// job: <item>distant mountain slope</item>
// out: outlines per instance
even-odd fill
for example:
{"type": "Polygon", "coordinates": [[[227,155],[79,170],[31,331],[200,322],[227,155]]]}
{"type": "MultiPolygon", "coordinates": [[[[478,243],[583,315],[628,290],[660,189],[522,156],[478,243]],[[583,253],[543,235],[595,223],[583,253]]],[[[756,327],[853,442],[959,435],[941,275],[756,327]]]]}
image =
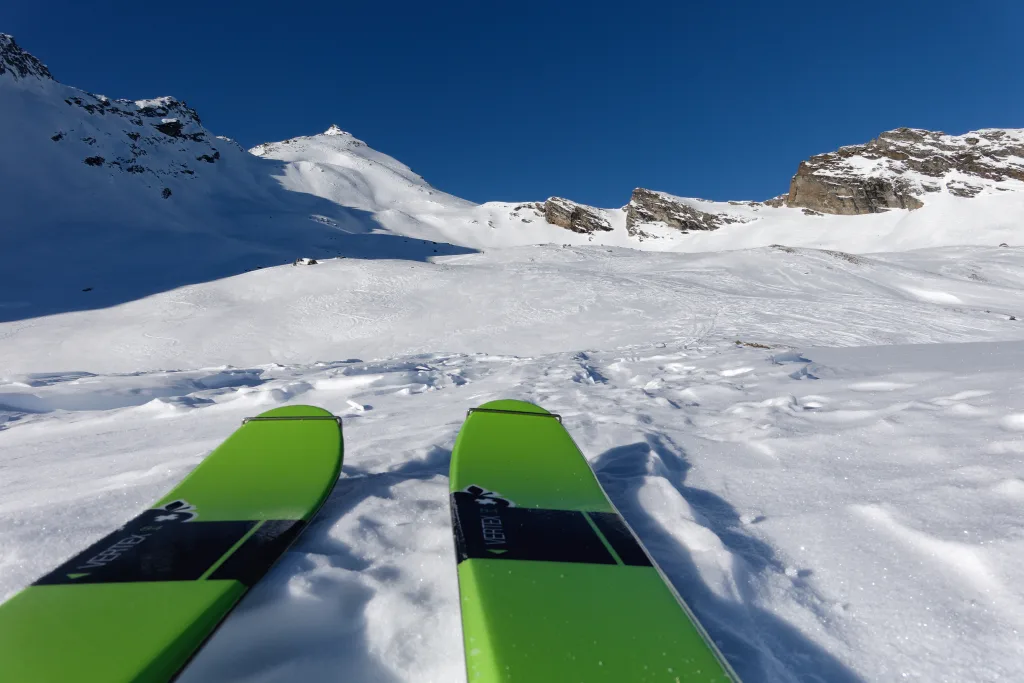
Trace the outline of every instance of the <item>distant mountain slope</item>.
{"type": "Polygon", "coordinates": [[[0,36],[0,150],[0,203],[5,215],[0,227],[0,321],[77,309],[103,307],[188,284],[220,278],[302,257],[324,258],[339,255],[422,259],[437,253],[465,253],[467,249],[438,247],[371,233],[379,227],[370,213],[286,188],[279,180],[288,170],[285,163],[254,157],[231,140],[211,134],[187,103],[168,97],[138,101],[114,100],[61,84],[9,36],[0,36]]]}
{"type": "Polygon", "coordinates": [[[319,259],[336,256],[423,260],[438,255],[539,243],[609,245],[656,251],[709,251],[781,244],[864,252],[964,244],[1021,244],[1024,221],[1024,132],[992,129],[957,137],[908,129],[883,134],[878,140],[812,158],[800,166],[788,196],[765,202],[706,202],[637,187],[625,207],[601,210],[555,196],[543,202],[475,204],[436,189],[402,163],[333,126],[322,134],[259,145],[248,153],[231,140],[211,134],[188,104],[170,97],[117,101],[56,82],[44,64],[0,33],[0,199],[5,219],[0,228],[0,321],[117,304],[161,291],[306,257],[319,259]]]}

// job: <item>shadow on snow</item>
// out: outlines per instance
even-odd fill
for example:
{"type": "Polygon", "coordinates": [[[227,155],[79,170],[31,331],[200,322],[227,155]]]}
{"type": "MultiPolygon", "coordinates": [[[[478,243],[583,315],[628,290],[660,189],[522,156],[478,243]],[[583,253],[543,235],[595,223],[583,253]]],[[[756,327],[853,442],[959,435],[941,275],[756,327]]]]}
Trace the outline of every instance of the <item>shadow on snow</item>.
{"type": "MultiPolygon", "coordinates": [[[[745,683],[789,681],[807,681],[837,683],[862,683],[862,679],[832,655],[782,619],[753,604],[758,576],[766,572],[784,572],[785,566],[768,544],[745,532],[737,512],[728,502],[713,493],[685,485],[685,477],[690,467],[681,448],[663,435],[649,435],[647,441],[609,449],[591,462],[601,484],[629,525],[634,529],[680,595],[699,617],[709,634],[745,683]],[[696,513],[698,522],[710,529],[737,558],[731,569],[739,594],[739,601],[728,600],[717,595],[704,583],[688,549],[663,527],[639,502],[636,482],[648,473],[651,457],[657,460],[656,466],[696,513]]],[[[799,575],[794,581],[798,587],[803,579],[799,575]]]]}
{"type": "MultiPolygon", "coordinates": [[[[138,208],[141,215],[149,210],[152,221],[113,216],[107,222],[91,218],[69,218],[45,226],[13,224],[0,233],[0,253],[4,253],[4,266],[0,271],[0,324],[39,316],[110,307],[180,287],[238,275],[253,270],[287,264],[300,257],[317,258],[397,259],[424,262],[435,256],[475,253],[473,249],[382,232],[371,212],[343,206],[317,196],[288,190],[269,174],[246,196],[205,196],[199,192],[138,208]]],[[[283,176],[284,162],[268,161],[279,166],[275,172],[283,176]]]]}
{"type": "MultiPolygon", "coordinates": [[[[452,451],[435,446],[421,459],[412,459],[387,472],[369,473],[348,464],[331,495],[295,545],[297,552],[288,552],[246,596],[235,612],[179,679],[179,683],[256,678],[281,681],[333,680],[342,672],[344,680],[398,683],[399,679],[370,650],[366,633],[368,626],[364,611],[376,592],[359,575],[367,573],[380,582],[398,579],[398,570],[387,566],[373,567],[374,563],[329,534],[329,529],[369,498],[392,498],[392,487],[409,480],[427,480],[447,474],[452,451]],[[346,572],[315,572],[323,563],[346,572]]],[[[372,534],[374,521],[361,518],[359,525],[372,534]]]]}

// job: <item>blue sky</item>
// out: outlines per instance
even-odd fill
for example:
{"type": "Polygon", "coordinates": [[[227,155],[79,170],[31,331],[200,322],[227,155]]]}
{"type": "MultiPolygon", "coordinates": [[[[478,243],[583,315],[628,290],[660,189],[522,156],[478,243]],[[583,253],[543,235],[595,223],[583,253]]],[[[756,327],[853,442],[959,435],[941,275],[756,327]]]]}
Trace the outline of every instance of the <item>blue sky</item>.
{"type": "Polygon", "coordinates": [[[622,206],[635,186],[712,199],[763,199],[785,192],[800,159],[868,139],[887,129],[906,125],[958,133],[981,127],[1024,127],[1024,57],[1019,47],[1024,5],[1020,0],[889,2],[587,2],[267,2],[59,2],[3,4],[0,27],[47,64],[60,81],[109,96],[135,99],[170,94],[189,102],[213,132],[235,138],[244,145],[320,132],[334,122],[379,150],[401,159],[438,188],[472,200],[538,200],[554,194],[605,207],[622,206]]]}

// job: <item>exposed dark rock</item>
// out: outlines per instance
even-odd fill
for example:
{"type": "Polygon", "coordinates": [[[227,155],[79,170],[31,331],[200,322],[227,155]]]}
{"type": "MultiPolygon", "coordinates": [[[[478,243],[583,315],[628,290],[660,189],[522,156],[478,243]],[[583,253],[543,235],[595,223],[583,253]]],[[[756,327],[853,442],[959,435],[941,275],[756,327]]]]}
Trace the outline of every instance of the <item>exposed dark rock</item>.
{"type": "Polygon", "coordinates": [[[5,34],[0,34],[0,76],[8,74],[16,80],[25,79],[33,77],[43,80],[54,80],[47,67],[32,55],[22,49],[15,41],[12,36],[5,34]]]}
{"type": "Polygon", "coordinates": [[[91,166],[101,166],[105,163],[105,159],[100,156],[92,156],[84,159],[84,163],[91,166]]]}
{"type": "Polygon", "coordinates": [[[171,137],[180,137],[183,129],[183,124],[177,120],[169,120],[153,126],[162,133],[171,137]]]}
{"type": "Polygon", "coordinates": [[[171,97],[164,97],[153,101],[145,106],[140,107],[137,112],[138,116],[149,118],[173,118],[186,120],[201,125],[201,121],[196,111],[188,106],[186,102],[177,100],[171,97]]]}
{"type": "Polygon", "coordinates": [[[669,195],[637,187],[633,192],[629,203],[626,208],[626,231],[632,236],[638,236],[638,224],[659,222],[686,232],[693,230],[714,230],[731,223],[744,222],[743,219],[723,213],[712,213],[701,211],[669,195]]]}
{"type": "Polygon", "coordinates": [[[531,223],[540,218],[544,215],[544,203],[540,202],[530,202],[518,205],[514,207],[509,215],[514,218],[520,218],[521,222],[526,223],[531,223]],[[524,213],[530,216],[529,218],[522,216],[524,213]]]}
{"type": "Polygon", "coordinates": [[[582,234],[591,234],[597,231],[611,231],[612,227],[606,218],[600,214],[598,209],[576,203],[566,199],[557,197],[550,197],[543,205],[544,218],[550,223],[582,234]]]}
{"type": "Polygon", "coordinates": [[[824,249],[822,252],[836,258],[849,262],[849,263],[858,265],[864,263],[861,259],[854,255],[841,251],[824,249]]]}
{"type": "Polygon", "coordinates": [[[171,192],[170,188],[164,187],[161,193],[162,198],[166,199],[169,198],[172,194],[172,190],[171,192]]]}
{"type": "Polygon", "coordinates": [[[848,215],[876,213],[894,208],[909,209],[920,208],[923,204],[911,194],[911,187],[901,178],[869,177],[820,175],[815,173],[817,156],[808,161],[802,162],[791,183],[788,206],[805,207],[821,213],[848,215]]]}
{"type": "Polygon", "coordinates": [[[64,137],[64,133],[62,132],[58,132],[58,133],[52,136],[51,135],[51,140],[57,142],[63,139],[64,137]]]}
{"type": "Polygon", "coordinates": [[[203,154],[195,159],[198,160],[205,161],[209,163],[213,163],[221,157],[219,151],[215,151],[213,155],[203,154]]]}
{"type": "Polygon", "coordinates": [[[980,186],[971,184],[959,179],[953,179],[946,183],[946,187],[949,192],[955,196],[968,198],[973,197],[980,193],[984,189],[980,186]]]}

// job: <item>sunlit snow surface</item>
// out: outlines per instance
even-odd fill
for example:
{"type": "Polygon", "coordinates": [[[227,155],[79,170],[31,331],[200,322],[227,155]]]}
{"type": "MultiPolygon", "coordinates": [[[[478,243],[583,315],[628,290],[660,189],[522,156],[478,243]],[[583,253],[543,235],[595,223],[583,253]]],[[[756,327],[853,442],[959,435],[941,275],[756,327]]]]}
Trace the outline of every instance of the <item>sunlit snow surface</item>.
{"type": "Polygon", "coordinates": [[[170,291],[107,309],[0,323],[0,597],[6,597],[155,501],[249,416],[288,402],[312,403],[343,415],[346,446],[343,476],[315,523],[243,602],[181,678],[182,682],[465,681],[446,481],[453,440],[468,408],[498,397],[530,400],[560,413],[609,494],[746,681],[1024,681],[1024,340],[1024,250],[966,247],[861,256],[771,247],[715,254],[655,254],[605,247],[534,246],[418,261],[338,259],[312,266],[272,268],[170,291]]]}

